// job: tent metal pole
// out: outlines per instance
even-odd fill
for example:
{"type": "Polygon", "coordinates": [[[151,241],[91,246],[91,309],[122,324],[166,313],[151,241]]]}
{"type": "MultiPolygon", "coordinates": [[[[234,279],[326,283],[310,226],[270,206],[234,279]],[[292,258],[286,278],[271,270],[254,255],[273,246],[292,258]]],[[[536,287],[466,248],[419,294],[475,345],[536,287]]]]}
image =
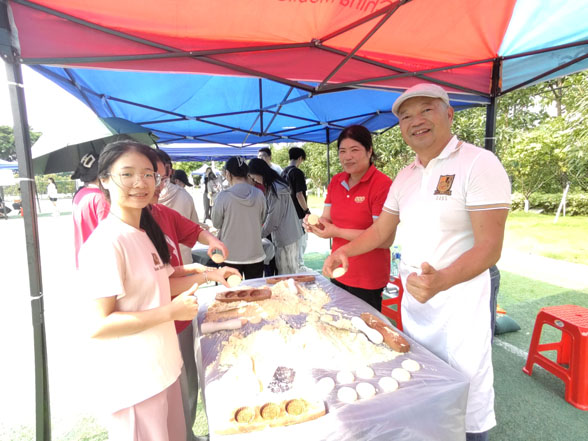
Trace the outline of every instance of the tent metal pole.
{"type": "Polygon", "coordinates": [[[496,125],[497,103],[497,97],[500,91],[502,64],[502,59],[500,58],[493,61],[492,78],[492,85],[491,90],[490,103],[487,107],[486,118],[485,141],[484,148],[493,152],[495,152],[496,144],[496,125]]]}
{"type": "MultiPolygon", "coordinates": [[[[34,344],[35,370],[36,441],[51,441],[51,429],[46,340],[44,321],[44,310],[37,214],[35,201],[36,189],[32,165],[31,150],[31,143],[26,108],[21,65],[17,61],[17,52],[13,49],[12,57],[3,52],[5,62],[14,124],[14,133],[20,180],[20,186],[24,220],[32,317],[34,344]]],[[[5,15],[7,9],[2,8],[5,15]]]]}
{"type": "Polygon", "coordinates": [[[326,144],[327,152],[326,150],[327,156],[327,185],[329,184],[331,179],[330,166],[330,129],[327,125],[326,130],[326,144]]]}

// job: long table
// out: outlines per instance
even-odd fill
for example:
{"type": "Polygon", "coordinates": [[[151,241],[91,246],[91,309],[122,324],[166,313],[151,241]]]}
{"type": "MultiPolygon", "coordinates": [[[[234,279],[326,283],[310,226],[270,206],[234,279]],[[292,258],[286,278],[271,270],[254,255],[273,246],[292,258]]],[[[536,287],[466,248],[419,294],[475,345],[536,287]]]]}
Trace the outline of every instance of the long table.
{"type": "MultiPolygon", "coordinates": [[[[320,418],[299,424],[234,435],[219,435],[215,433],[215,419],[209,417],[210,440],[236,440],[242,441],[285,440],[293,439],[307,441],[316,440],[349,441],[372,440],[407,440],[456,441],[465,439],[465,411],[469,384],[465,376],[457,371],[419,344],[405,336],[411,345],[410,351],[392,360],[372,365],[377,376],[373,382],[377,389],[377,378],[390,374],[391,370],[400,366],[402,361],[409,358],[419,362],[421,370],[414,373],[412,379],[393,392],[381,393],[372,398],[349,404],[343,404],[337,400],[336,388],[325,400],[328,413],[320,418]]],[[[207,415],[215,415],[219,401],[230,397],[208,396],[207,386],[217,378],[220,374],[211,368],[207,374],[206,368],[215,362],[219,351],[234,331],[222,331],[216,333],[197,337],[195,343],[196,358],[207,415]]],[[[316,283],[333,299],[324,308],[336,307],[350,315],[359,315],[364,312],[369,312],[386,320],[378,311],[316,273],[316,283]]],[[[199,295],[200,309],[197,320],[200,325],[203,321],[208,307],[214,300],[215,294],[227,288],[215,287],[204,291],[199,295]]],[[[263,323],[256,325],[249,324],[237,331],[246,334],[260,328],[263,323]]],[[[250,286],[263,286],[266,279],[255,279],[243,282],[250,286]]]]}

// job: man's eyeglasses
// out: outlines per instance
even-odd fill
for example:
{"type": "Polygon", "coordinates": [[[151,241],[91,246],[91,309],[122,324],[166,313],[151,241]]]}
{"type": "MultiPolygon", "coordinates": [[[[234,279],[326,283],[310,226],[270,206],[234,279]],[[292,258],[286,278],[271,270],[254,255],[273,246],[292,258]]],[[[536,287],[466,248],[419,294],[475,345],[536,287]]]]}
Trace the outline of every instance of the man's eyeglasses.
{"type": "Polygon", "coordinates": [[[150,183],[154,183],[157,187],[162,181],[160,173],[150,172],[142,173],[120,172],[122,173],[115,174],[109,173],[108,176],[118,176],[122,186],[130,188],[134,186],[138,179],[150,183]]]}

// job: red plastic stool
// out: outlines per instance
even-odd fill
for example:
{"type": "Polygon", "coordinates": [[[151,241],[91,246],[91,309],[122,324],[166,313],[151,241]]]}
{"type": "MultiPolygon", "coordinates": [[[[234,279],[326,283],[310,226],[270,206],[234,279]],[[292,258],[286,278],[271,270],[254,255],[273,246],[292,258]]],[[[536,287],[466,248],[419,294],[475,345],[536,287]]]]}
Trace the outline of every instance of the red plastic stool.
{"type": "Polygon", "coordinates": [[[398,288],[398,295],[394,297],[390,298],[382,298],[382,307],[381,311],[383,315],[395,321],[397,328],[402,331],[403,329],[401,315],[401,302],[404,290],[402,283],[399,277],[390,276],[390,283],[398,288]],[[396,311],[390,307],[393,306],[396,305],[396,311]]]}
{"type": "Polygon", "coordinates": [[[559,378],[565,383],[565,400],[579,409],[588,410],[588,309],[575,305],[563,305],[542,308],[538,313],[530,345],[529,353],[526,364],[522,371],[531,376],[534,362],[559,378]],[[553,343],[539,344],[543,325],[549,325],[562,331],[561,341],[553,343]],[[557,364],[539,353],[541,351],[557,350],[557,364]],[[568,368],[561,365],[567,364],[568,368]]]}

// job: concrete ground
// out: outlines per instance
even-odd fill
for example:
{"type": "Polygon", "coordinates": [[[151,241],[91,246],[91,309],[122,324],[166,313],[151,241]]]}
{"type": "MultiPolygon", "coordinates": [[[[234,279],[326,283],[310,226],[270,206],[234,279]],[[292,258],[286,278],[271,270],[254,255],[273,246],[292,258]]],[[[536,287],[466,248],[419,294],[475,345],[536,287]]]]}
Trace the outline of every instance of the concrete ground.
{"type": "MultiPolygon", "coordinates": [[[[76,324],[79,308],[79,300],[83,295],[84,280],[77,282],[74,267],[70,209],[72,201],[62,198],[59,202],[60,216],[50,216],[51,208],[48,201],[41,200],[41,216],[38,223],[45,309],[45,323],[47,338],[53,439],[69,439],[67,433],[92,411],[85,395],[90,378],[85,374],[83,366],[85,337],[79,333],[76,324]]],[[[29,427],[27,434],[35,424],[34,407],[34,366],[30,300],[23,218],[11,216],[8,220],[0,220],[0,334],[2,338],[2,361],[0,368],[0,439],[33,439],[27,437],[17,438],[10,435],[20,426],[29,427]]],[[[533,279],[545,281],[552,284],[574,290],[588,290],[588,266],[572,264],[536,256],[522,255],[506,247],[499,265],[500,269],[533,279]]],[[[328,241],[311,236],[306,253],[328,253],[328,241]]],[[[520,353],[504,364],[518,363],[515,370],[520,371],[521,357],[520,353]]],[[[195,191],[195,200],[201,214],[201,194],[195,191]]],[[[585,417],[583,413],[574,413],[573,418],[585,417]]],[[[501,387],[511,387],[502,383],[501,387]]]]}

